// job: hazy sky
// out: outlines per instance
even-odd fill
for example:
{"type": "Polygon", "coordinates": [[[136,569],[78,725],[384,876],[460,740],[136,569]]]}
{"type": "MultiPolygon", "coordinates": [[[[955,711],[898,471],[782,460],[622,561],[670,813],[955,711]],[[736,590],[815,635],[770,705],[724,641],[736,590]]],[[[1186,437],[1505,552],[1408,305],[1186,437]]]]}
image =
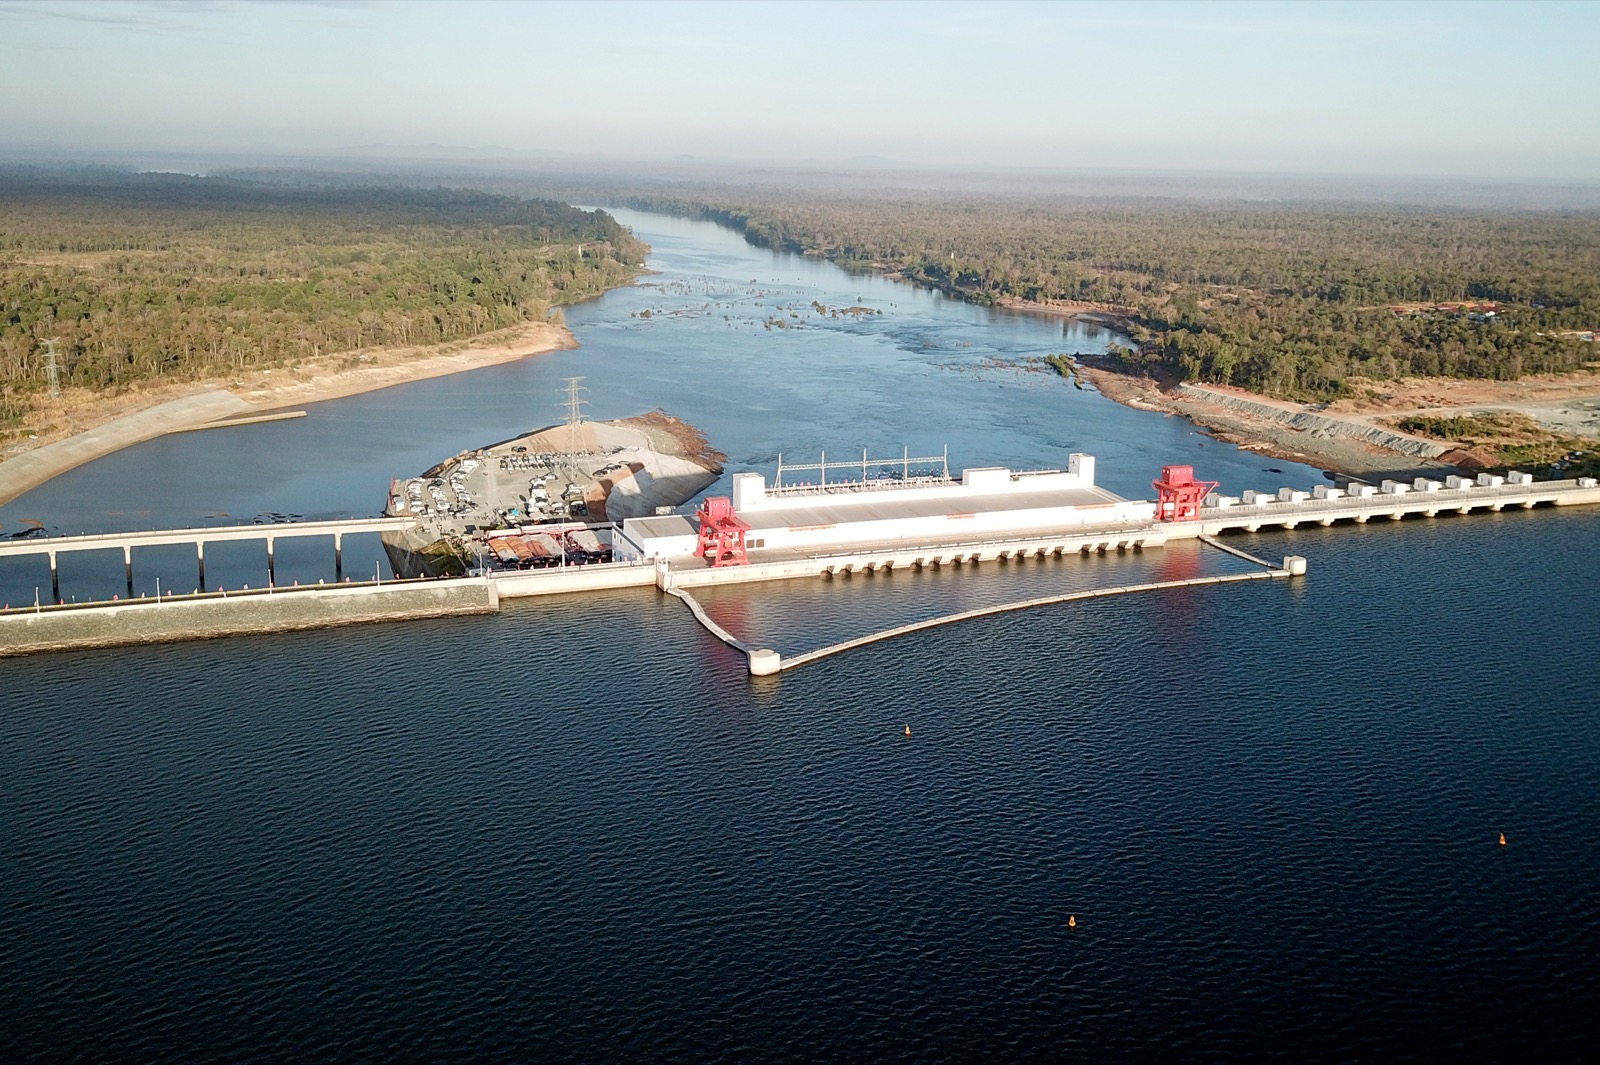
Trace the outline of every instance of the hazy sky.
{"type": "Polygon", "coordinates": [[[1349,172],[1600,181],[1600,66],[1591,55],[1600,30],[1600,3],[803,3],[479,3],[193,0],[138,2],[0,0],[0,146],[334,153],[369,145],[451,145],[510,154],[547,151],[632,158],[689,155],[746,161],[839,161],[862,155],[929,164],[1349,172]]]}

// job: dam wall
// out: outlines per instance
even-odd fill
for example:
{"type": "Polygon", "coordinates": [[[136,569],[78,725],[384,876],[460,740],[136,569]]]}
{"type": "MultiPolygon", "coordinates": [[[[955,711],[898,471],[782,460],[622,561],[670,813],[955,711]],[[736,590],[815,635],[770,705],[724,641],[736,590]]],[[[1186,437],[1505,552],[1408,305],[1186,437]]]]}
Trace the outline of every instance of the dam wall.
{"type": "Polygon", "coordinates": [[[160,600],[127,600],[110,604],[74,605],[0,612],[0,657],[48,651],[168,642],[432,617],[494,613],[498,610],[498,591],[493,582],[478,578],[380,584],[349,584],[165,597],[160,600]]]}

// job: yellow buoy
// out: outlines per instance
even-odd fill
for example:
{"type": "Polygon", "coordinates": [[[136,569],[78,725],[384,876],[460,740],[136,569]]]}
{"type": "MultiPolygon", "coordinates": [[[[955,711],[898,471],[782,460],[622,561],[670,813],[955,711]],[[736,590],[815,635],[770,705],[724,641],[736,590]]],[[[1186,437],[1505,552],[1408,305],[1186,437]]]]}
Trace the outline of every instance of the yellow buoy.
{"type": "Polygon", "coordinates": [[[1075,915],[1069,915],[1069,919],[1068,924],[1069,928],[1076,928],[1077,923],[1076,920],[1075,915]]]}
{"type": "Polygon", "coordinates": [[[908,738],[912,735],[911,730],[908,723],[904,728],[904,735],[908,738]]]}
{"type": "Polygon", "coordinates": [[[1499,846],[1506,846],[1507,842],[1505,834],[1502,831],[1499,835],[1499,846]]]}

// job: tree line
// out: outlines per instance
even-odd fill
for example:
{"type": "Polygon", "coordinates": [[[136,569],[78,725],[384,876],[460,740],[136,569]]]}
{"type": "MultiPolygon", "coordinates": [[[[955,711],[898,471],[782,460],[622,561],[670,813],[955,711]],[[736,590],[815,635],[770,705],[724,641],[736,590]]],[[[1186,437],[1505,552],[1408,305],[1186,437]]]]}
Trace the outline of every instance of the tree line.
{"type": "Polygon", "coordinates": [[[60,383],[108,393],[140,383],[212,378],[370,346],[439,344],[545,318],[555,309],[625,283],[638,273],[648,248],[604,211],[582,211],[562,203],[448,188],[312,187],[168,174],[14,168],[0,171],[0,400],[14,423],[48,387],[44,340],[55,339],[60,383]]]}
{"type": "Polygon", "coordinates": [[[1350,393],[1353,379],[1416,375],[1511,379],[1530,373],[1572,370],[1600,358],[1595,346],[1571,334],[1600,327],[1600,215],[1592,211],[1481,210],[1302,204],[965,196],[936,194],[830,195],[709,188],[619,197],[623,205],[710,220],[731,226],[757,244],[889,272],[974,302],[991,304],[1007,299],[1090,302],[1118,311],[1135,346],[1120,352],[1131,369],[1158,369],[1181,379],[1230,384],[1286,397],[1329,398],[1350,393]],[[1473,308],[1437,307],[1438,303],[1493,303],[1492,316],[1473,308]]]}

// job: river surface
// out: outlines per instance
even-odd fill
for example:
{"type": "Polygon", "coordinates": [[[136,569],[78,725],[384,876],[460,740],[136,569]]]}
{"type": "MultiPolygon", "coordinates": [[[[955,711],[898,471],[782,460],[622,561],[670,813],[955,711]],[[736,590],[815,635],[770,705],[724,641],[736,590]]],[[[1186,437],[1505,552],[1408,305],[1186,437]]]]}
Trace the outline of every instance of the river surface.
{"type": "MultiPolygon", "coordinates": [[[[9,1061],[1059,1059],[1579,1058],[1600,1034],[1600,576],[1600,510],[1581,508],[1267,533],[1229,541],[1264,556],[1307,555],[1308,578],[1210,587],[1001,615],[874,645],[759,683],[675,601],[640,591],[512,604],[499,615],[0,661],[0,1001],[9,1061]]],[[[306,419],[165,438],[98,460],[0,508],[4,536],[32,518],[60,532],[375,513],[391,476],[416,473],[447,455],[559,420],[562,378],[585,375],[590,416],[609,419],[659,407],[705,430],[734,473],[817,456],[950,454],[951,465],[1061,466],[1074,449],[1096,453],[1104,486],[1140,498],[1163,462],[1191,462],[1228,491],[1319,483],[1320,473],[1217,444],[1180,419],[1132,410],[1018,364],[1046,353],[1102,350],[1110,335],[987,309],[750,246],[720,227],[619,212],[654,248],[655,275],[567,314],[582,348],[312,406],[306,419]],[[811,304],[882,311],[834,317],[811,304]]],[[[792,654],[908,620],[1057,591],[1243,569],[1234,558],[1191,544],[1134,555],[718,590],[706,606],[736,634],[792,654]]],[[[63,595],[91,598],[122,589],[121,554],[63,561],[63,595]]],[[[207,578],[228,586],[266,579],[258,547],[207,549],[207,578]]],[[[136,553],[138,590],[193,583],[185,551],[136,553]]],[[[331,578],[331,549],[278,544],[279,581],[331,578]]],[[[31,602],[43,564],[6,563],[0,597],[31,602]]],[[[374,541],[346,544],[347,573],[380,564],[374,541]]]]}

